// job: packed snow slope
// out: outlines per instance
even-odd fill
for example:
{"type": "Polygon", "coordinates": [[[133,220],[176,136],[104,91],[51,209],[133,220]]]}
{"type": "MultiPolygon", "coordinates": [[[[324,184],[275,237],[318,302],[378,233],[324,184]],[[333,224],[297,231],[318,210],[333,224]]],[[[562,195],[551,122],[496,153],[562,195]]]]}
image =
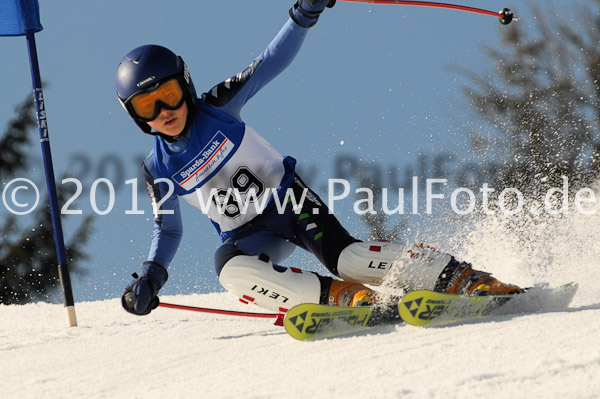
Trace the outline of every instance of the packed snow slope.
{"type": "MultiPolygon", "coordinates": [[[[270,319],[253,319],[161,308],[144,317],[136,317],[122,310],[119,299],[77,303],[78,327],[66,328],[62,305],[42,303],[17,306],[0,306],[0,398],[361,398],[554,398],[567,399],[600,398],[600,243],[600,206],[594,203],[592,216],[574,212],[560,216],[517,220],[488,217],[475,223],[475,228],[465,228],[465,235],[443,243],[445,248],[505,281],[525,286],[546,283],[553,287],[569,281],[579,282],[579,289],[569,308],[524,315],[501,316],[477,322],[441,328],[422,328],[403,325],[377,327],[363,334],[311,342],[295,341],[270,319]]],[[[195,306],[260,311],[251,305],[243,305],[227,292],[197,295],[162,297],[162,301],[195,306]]]]}
{"type": "MultiPolygon", "coordinates": [[[[560,311],[527,315],[498,317],[491,320],[450,327],[426,329],[404,325],[378,327],[360,335],[310,342],[295,341],[271,320],[214,315],[162,308],[145,317],[136,317],[121,310],[119,299],[77,304],[79,327],[66,328],[61,305],[40,303],[20,306],[0,306],[0,365],[0,391],[3,398],[361,398],[369,397],[386,398],[600,398],[600,304],[583,304],[560,311]]],[[[187,296],[163,297],[164,301],[193,305],[248,310],[227,292],[187,296]]]]}

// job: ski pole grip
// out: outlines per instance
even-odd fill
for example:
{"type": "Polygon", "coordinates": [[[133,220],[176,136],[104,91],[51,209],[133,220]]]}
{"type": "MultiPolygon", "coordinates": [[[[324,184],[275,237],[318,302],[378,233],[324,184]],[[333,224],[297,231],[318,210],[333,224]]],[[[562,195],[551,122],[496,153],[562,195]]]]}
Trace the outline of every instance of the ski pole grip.
{"type": "Polygon", "coordinates": [[[499,22],[504,25],[508,25],[511,21],[512,22],[514,16],[513,13],[511,13],[509,8],[504,8],[498,13],[502,14],[502,17],[499,18],[499,22]]]}

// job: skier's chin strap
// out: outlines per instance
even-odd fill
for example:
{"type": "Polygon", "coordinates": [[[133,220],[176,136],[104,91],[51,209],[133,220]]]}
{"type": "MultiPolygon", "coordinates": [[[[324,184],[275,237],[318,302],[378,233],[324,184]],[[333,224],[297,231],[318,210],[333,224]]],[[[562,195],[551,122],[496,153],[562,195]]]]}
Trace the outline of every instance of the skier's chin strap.
{"type": "Polygon", "coordinates": [[[185,128],[181,133],[175,136],[171,136],[158,132],[154,132],[150,134],[156,135],[160,137],[164,140],[169,143],[172,143],[176,141],[186,130],[185,128]]]}

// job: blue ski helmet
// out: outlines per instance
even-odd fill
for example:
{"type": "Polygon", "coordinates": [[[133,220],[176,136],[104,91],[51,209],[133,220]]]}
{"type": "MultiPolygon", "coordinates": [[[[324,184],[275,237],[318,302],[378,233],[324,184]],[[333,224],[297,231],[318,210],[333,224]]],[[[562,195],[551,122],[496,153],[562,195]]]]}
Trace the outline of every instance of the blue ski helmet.
{"type": "Polygon", "coordinates": [[[172,78],[176,78],[183,89],[185,98],[188,108],[188,122],[185,128],[189,125],[195,111],[196,92],[187,67],[182,58],[166,48],[158,45],[144,45],[134,49],[125,56],[118,66],[116,74],[116,84],[117,94],[121,104],[136,123],[141,130],[149,134],[153,134],[149,125],[144,121],[138,118],[128,102],[134,95],[148,89],[156,87],[159,83],[172,78]]]}

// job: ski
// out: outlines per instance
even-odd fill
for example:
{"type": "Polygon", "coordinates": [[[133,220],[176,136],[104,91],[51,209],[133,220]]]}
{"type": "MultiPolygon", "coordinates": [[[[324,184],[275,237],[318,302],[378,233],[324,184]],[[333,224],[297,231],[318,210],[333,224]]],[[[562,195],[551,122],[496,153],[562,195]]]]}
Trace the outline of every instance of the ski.
{"type": "MultiPolygon", "coordinates": [[[[374,326],[393,322],[394,320],[390,307],[370,306],[346,307],[323,305],[306,303],[295,306],[287,312],[284,321],[284,326],[289,335],[298,340],[314,340],[361,332],[369,329],[374,326]]],[[[400,319],[394,319],[400,322],[400,319]]]]}
{"type": "Polygon", "coordinates": [[[399,312],[402,319],[409,324],[416,326],[437,326],[447,324],[457,323],[484,317],[496,310],[519,294],[507,295],[481,296],[472,297],[455,295],[423,290],[417,290],[409,293],[405,295],[399,305],[399,312]]]}
{"type": "Polygon", "coordinates": [[[423,326],[428,327],[455,324],[481,319],[486,317],[563,309],[568,306],[577,291],[578,285],[574,283],[569,283],[557,288],[551,288],[543,286],[535,286],[522,293],[507,295],[478,296],[472,297],[447,294],[424,290],[413,291],[405,295],[399,304],[399,315],[406,323],[416,326],[423,326]]]}
{"type": "Polygon", "coordinates": [[[288,334],[294,338],[302,341],[329,338],[359,333],[380,325],[405,322],[415,326],[432,327],[463,323],[495,316],[557,310],[566,308],[576,294],[578,286],[576,283],[569,283],[556,288],[550,288],[544,285],[533,286],[520,294],[480,296],[471,297],[448,294],[424,290],[413,291],[405,295],[397,305],[346,307],[323,305],[306,303],[295,306],[287,312],[284,321],[284,326],[288,334]]]}

